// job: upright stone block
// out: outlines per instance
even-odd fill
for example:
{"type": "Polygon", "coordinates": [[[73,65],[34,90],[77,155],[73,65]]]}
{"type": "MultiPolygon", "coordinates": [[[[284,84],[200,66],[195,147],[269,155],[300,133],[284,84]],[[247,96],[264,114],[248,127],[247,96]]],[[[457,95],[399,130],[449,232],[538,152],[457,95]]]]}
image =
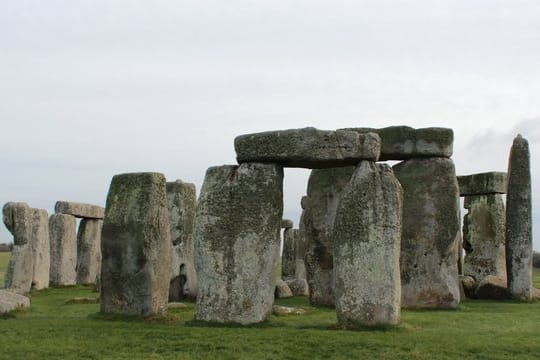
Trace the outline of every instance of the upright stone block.
{"type": "Polygon", "coordinates": [[[97,219],[82,219],[79,225],[77,237],[77,251],[76,282],[79,284],[95,284],[96,278],[100,272],[101,268],[101,233],[103,224],[103,220],[97,219]]]}
{"type": "Polygon", "coordinates": [[[491,195],[483,195],[469,196],[465,197],[464,206],[468,211],[464,218],[463,233],[464,242],[463,247],[467,253],[464,258],[463,273],[466,276],[472,276],[478,285],[486,276],[494,276],[502,279],[506,281],[505,242],[505,210],[501,194],[493,194],[491,195]]]}
{"type": "Polygon", "coordinates": [[[295,248],[296,247],[295,230],[292,228],[285,228],[283,232],[283,243],[282,266],[282,279],[289,279],[294,278],[295,274],[296,259],[295,248]]]}
{"type": "Polygon", "coordinates": [[[49,286],[50,276],[50,252],[49,229],[49,217],[47,211],[42,209],[32,209],[33,213],[32,224],[32,234],[31,238],[32,250],[34,261],[32,287],[38,290],[50,287],[49,286]]]}
{"type": "Polygon", "coordinates": [[[302,222],[305,251],[305,262],[310,295],[310,303],[313,305],[334,307],[335,303],[333,263],[333,239],[332,235],[336,213],[343,190],[349,182],[356,167],[342,167],[344,168],[318,169],[312,171],[308,182],[307,197],[304,201],[305,210],[303,215],[302,222]]]}
{"type": "Polygon", "coordinates": [[[276,165],[253,163],[246,163],[239,166],[227,166],[211,167],[207,171],[197,206],[194,237],[195,245],[195,264],[199,285],[199,290],[196,306],[196,319],[215,322],[249,324],[264,321],[272,312],[275,283],[273,273],[280,244],[279,234],[283,209],[283,169],[276,165]]]}
{"type": "Polygon", "coordinates": [[[64,286],[75,285],[77,276],[76,269],[77,262],[76,219],[74,216],[65,214],[52,214],[49,219],[49,227],[50,247],[51,251],[50,256],[50,286],[64,286]]]}
{"type": "Polygon", "coordinates": [[[235,140],[235,147],[238,163],[248,162],[275,163],[287,167],[322,168],[328,168],[352,165],[356,165],[360,160],[378,160],[380,150],[380,139],[375,133],[360,134],[353,131],[324,131],[313,128],[304,128],[279,131],[272,131],[238,136],[235,140]]]}
{"type": "Polygon", "coordinates": [[[196,204],[196,189],[194,184],[176,180],[177,181],[167,183],[167,195],[169,214],[169,220],[172,245],[172,250],[171,273],[169,295],[169,301],[182,301],[188,299],[195,299],[197,295],[197,279],[194,264],[194,252],[193,235],[196,204]]]}
{"type": "Polygon", "coordinates": [[[305,254],[305,240],[302,236],[302,232],[298,229],[294,229],[295,249],[295,279],[300,280],[306,281],[306,289],[307,287],[307,280],[306,269],[304,260],[305,254]]]}
{"type": "Polygon", "coordinates": [[[171,263],[171,241],[169,227],[166,182],[164,175],[159,173],[132,173],[113,176],[109,190],[103,226],[101,243],[102,255],[101,278],[101,312],[147,316],[165,313],[167,309],[171,263]]]}
{"type": "Polygon", "coordinates": [[[523,301],[532,301],[532,295],[532,214],[530,159],[530,155],[528,141],[519,135],[514,139],[510,154],[508,168],[508,182],[506,216],[506,260],[508,280],[508,290],[513,298],[523,301]]]}
{"type": "Polygon", "coordinates": [[[358,166],[349,183],[343,191],[336,215],[333,234],[334,242],[334,259],[336,306],[338,326],[345,328],[364,326],[396,325],[400,320],[401,288],[399,264],[401,233],[402,190],[390,167],[385,164],[379,165],[373,162],[362,161],[358,166]]]}
{"type": "Polygon", "coordinates": [[[458,270],[458,244],[460,237],[459,225],[460,221],[458,205],[459,192],[453,161],[445,158],[409,159],[394,166],[394,172],[403,188],[404,199],[403,204],[403,224],[400,262],[402,287],[402,306],[406,308],[456,308],[460,301],[458,270]]]}
{"type": "Polygon", "coordinates": [[[104,215],[104,208],[96,205],[82,203],[61,201],[57,201],[55,205],[55,213],[60,214],[66,214],[74,216],[78,218],[99,219],[103,219],[104,215]]]}

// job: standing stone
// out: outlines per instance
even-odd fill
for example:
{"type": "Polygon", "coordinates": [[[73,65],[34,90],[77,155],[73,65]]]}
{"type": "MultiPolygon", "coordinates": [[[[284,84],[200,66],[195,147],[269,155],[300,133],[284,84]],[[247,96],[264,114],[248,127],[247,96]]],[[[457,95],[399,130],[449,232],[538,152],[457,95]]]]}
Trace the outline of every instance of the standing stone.
{"type": "Polygon", "coordinates": [[[400,266],[402,287],[402,306],[406,308],[456,308],[460,300],[457,245],[460,238],[458,201],[459,193],[453,161],[445,158],[409,159],[394,166],[394,172],[403,188],[403,221],[400,266]]]}
{"type": "Polygon", "coordinates": [[[296,254],[295,263],[295,279],[306,281],[306,290],[307,288],[307,281],[306,268],[304,260],[305,254],[305,240],[300,229],[294,229],[295,247],[295,256],[296,254]]]}
{"type": "Polygon", "coordinates": [[[196,319],[222,323],[229,322],[248,324],[264,321],[272,312],[275,283],[273,273],[280,244],[279,235],[283,209],[283,169],[276,165],[253,163],[246,163],[239,166],[224,166],[208,168],[197,206],[194,237],[195,245],[195,264],[199,285],[199,290],[196,306],[196,319]]]}
{"type": "Polygon", "coordinates": [[[33,210],[25,203],[7,202],[3,208],[3,220],[6,227],[14,237],[14,244],[10,259],[5,276],[5,288],[21,294],[29,292],[32,284],[34,269],[34,258],[32,248],[32,232],[33,210]]]}
{"type": "Polygon", "coordinates": [[[528,141],[519,135],[514,139],[510,154],[508,168],[508,179],[506,221],[506,261],[508,280],[508,290],[513,298],[523,301],[532,301],[532,295],[532,218],[530,160],[530,155],[528,141]]]}
{"type": "Polygon", "coordinates": [[[363,161],[358,166],[349,183],[341,195],[341,201],[336,214],[333,234],[334,242],[334,262],[336,307],[338,326],[345,328],[354,328],[360,326],[395,325],[400,321],[401,288],[399,264],[401,235],[402,190],[390,167],[385,164],[379,165],[373,162],[363,161]]]}
{"type": "Polygon", "coordinates": [[[310,305],[333,307],[335,305],[334,288],[333,257],[333,239],[332,234],[336,212],[339,204],[342,191],[349,182],[356,167],[342,167],[344,168],[318,169],[312,171],[308,183],[307,196],[304,200],[305,209],[302,220],[305,251],[305,262],[310,295],[310,305]]]}
{"type": "Polygon", "coordinates": [[[76,282],[79,284],[94,284],[101,268],[101,235],[103,220],[97,219],[82,219],[79,225],[77,237],[77,263],[76,270],[77,274],[76,282]]]}
{"type": "Polygon", "coordinates": [[[101,312],[147,316],[165,313],[167,309],[171,261],[171,242],[169,226],[165,175],[158,173],[132,173],[113,176],[109,190],[103,226],[101,243],[102,255],[101,278],[101,312]]]}
{"type": "Polygon", "coordinates": [[[49,219],[49,225],[50,247],[51,251],[50,258],[50,286],[67,286],[76,284],[77,247],[76,234],[76,219],[74,216],[65,214],[52,214],[49,219]]]}
{"type": "Polygon", "coordinates": [[[50,252],[49,229],[49,217],[47,211],[42,209],[33,209],[32,230],[32,234],[31,241],[34,260],[32,287],[38,290],[46,288],[49,286],[50,276],[50,252]]]}
{"type": "Polygon", "coordinates": [[[197,294],[197,280],[194,265],[194,254],[193,235],[196,204],[196,188],[194,184],[177,180],[173,182],[167,182],[167,195],[169,214],[169,219],[172,247],[171,271],[169,295],[169,301],[182,301],[188,299],[195,299],[197,294]]]}
{"type": "Polygon", "coordinates": [[[491,195],[478,195],[465,197],[464,206],[468,211],[464,218],[463,233],[464,242],[462,247],[466,250],[466,255],[464,259],[463,272],[464,276],[472,276],[478,285],[487,276],[496,276],[506,281],[505,242],[505,210],[501,194],[493,194],[491,195]]]}
{"type": "Polygon", "coordinates": [[[293,278],[295,274],[296,257],[295,250],[296,245],[295,232],[294,228],[285,228],[283,232],[283,244],[282,267],[282,278],[286,279],[293,278]]]}

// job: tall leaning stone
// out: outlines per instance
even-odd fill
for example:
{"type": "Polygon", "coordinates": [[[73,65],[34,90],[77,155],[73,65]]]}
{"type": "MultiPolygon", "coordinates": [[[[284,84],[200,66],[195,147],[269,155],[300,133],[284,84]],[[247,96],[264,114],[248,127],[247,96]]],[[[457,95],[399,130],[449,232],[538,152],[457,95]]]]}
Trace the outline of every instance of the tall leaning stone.
{"type": "Polygon", "coordinates": [[[77,236],[77,251],[76,282],[79,284],[94,284],[101,268],[101,235],[103,220],[99,219],[82,219],[79,225],[77,236]]]}
{"type": "Polygon", "coordinates": [[[50,286],[67,286],[76,284],[77,247],[76,234],[77,230],[76,225],[76,219],[74,216],[65,214],[52,214],[49,219],[49,225],[50,247],[51,251],[50,258],[50,286]]]}
{"type": "Polygon", "coordinates": [[[531,301],[532,297],[532,218],[530,160],[530,155],[528,141],[519,134],[514,140],[510,153],[507,176],[508,176],[506,219],[506,261],[508,281],[508,290],[513,298],[523,301],[531,301]]]}
{"type": "Polygon", "coordinates": [[[32,226],[32,250],[34,261],[32,288],[39,290],[49,287],[50,275],[50,252],[49,229],[49,217],[47,211],[42,209],[32,209],[33,213],[32,226]]]}
{"type": "Polygon", "coordinates": [[[107,199],[101,239],[102,258],[101,273],[101,312],[147,316],[165,313],[167,309],[171,260],[171,242],[169,228],[165,175],[158,173],[132,173],[113,176],[107,199]]]}
{"type": "Polygon", "coordinates": [[[358,166],[349,183],[343,191],[336,215],[333,234],[334,242],[334,263],[336,307],[338,326],[345,328],[364,326],[396,325],[400,320],[401,288],[399,264],[401,235],[402,190],[390,167],[384,164],[380,165],[373,162],[363,161],[358,166]]]}
{"type": "Polygon", "coordinates": [[[25,203],[7,202],[3,208],[3,220],[6,227],[13,235],[14,244],[7,270],[5,276],[5,288],[21,294],[29,292],[31,288],[33,278],[34,262],[34,258],[32,248],[32,232],[33,210],[25,203]]]}
{"type": "Polygon", "coordinates": [[[274,279],[273,274],[276,258],[279,253],[280,239],[279,234],[283,209],[283,171],[280,166],[268,164],[246,163],[239,166],[227,166],[211,167],[207,171],[197,206],[194,237],[195,245],[195,265],[198,277],[199,289],[196,306],[196,319],[213,322],[249,324],[264,321],[271,314],[274,297],[274,279]]]}
{"type": "Polygon", "coordinates": [[[308,183],[307,196],[303,200],[304,212],[302,216],[301,233],[304,241],[306,274],[309,287],[309,298],[312,305],[333,307],[335,305],[333,261],[333,238],[332,233],[334,226],[334,222],[341,195],[344,189],[349,182],[356,167],[348,167],[312,170],[308,183]]]}
{"type": "Polygon", "coordinates": [[[403,188],[403,223],[400,264],[401,268],[402,296],[402,306],[408,308],[454,308],[458,306],[460,299],[458,272],[458,243],[460,238],[458,201],[459,191],[453,161],[446,158],[428,158],[424,159],[410,159],[398,164],[393,167],[395,174],[403,188]]]}

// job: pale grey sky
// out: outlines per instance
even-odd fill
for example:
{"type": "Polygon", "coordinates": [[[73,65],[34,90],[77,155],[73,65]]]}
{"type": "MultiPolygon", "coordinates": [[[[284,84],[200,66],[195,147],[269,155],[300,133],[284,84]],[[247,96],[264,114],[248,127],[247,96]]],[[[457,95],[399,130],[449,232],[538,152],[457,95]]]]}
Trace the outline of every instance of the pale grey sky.
{"type": "MultiPolygon", "coordinates": [[[[0,1],[0,203],[19,200],[51,211],[57,199],[103,204],[113,174],[136,171],[160,171],[171,180],[179,178],[201,186],[207,166],[235,163],[233,139],[241,133],[312,126],[324,129],[359,126],[381,127],[395,125],[451,127],[455,132],[454,159],[459,174],[505,169],[512,138],[520,131],[530,142],[533,165],[533,190],[540,189],[540,169],[538,163],[540,144],[540,1],[457,0],[379,1],[216,1],[56,0],[40,1],[0,1]]],[[[305,191],[307,170],[286,170],[285,191],[285,215],[298,223],[300,197],[305,191]]],[[[12,238],[2,225],[0,232],[0,243],[12,238]]],[[[540,233],[535,225],[535,248],[540,251],[540,233]]],[[[540,200],[535,194],[533,208],[536,221],[540,200]]]]}

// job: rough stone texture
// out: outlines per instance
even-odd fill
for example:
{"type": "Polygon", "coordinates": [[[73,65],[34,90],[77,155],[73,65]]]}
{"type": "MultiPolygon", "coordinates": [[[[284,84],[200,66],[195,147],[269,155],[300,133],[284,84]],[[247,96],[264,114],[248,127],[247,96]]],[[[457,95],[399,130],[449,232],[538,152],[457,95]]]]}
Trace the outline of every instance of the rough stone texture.
{"type": "Polygon", "coordinates": [[[540,299],[540,289],[534,288],[532,288],[532,299],[536,301],[539,301],[540,299]]]}
{"type": "Polygon", "coordinates": [[[197,295],[197,279],[194,264],[194,252],[193,235],[196,204],[196,188],[194,184],[176,180],[177,181],[167,183],[167,195],[169,214],[170,231],[172,243],[171,277],[170,282],[169,297],[169,301],[183,301],[187,299],[195,299],[197,295]]]}
{"type": "Polygon", "coordinates": [[[488,195],[467,196],[464,202],[464,206],[468,211],[464,218],[463,233],[463,247],[466,252],[463,265],[463,274],[473,277],[478,284],[487,276],[491,274],[506,280],[505,243],[505,210],[501,194],[494,194],[488,195]]]}
{"type": "Polygon", "coordinates": [[[471,276],[460,276],[460,280],[463,291],[462,298],[475,298],[476,283],[475,279],[471,276]]]}
{"type": "Polygon", "coordinates": [[[289,315],[298,315],[305,314],[306,310],[301,308],[292,307],[288,307],[284,306],[274,305],[273,308],[273,314],[278,316],[289,315]]]}
{"type": "Polygon", "coordinates": [[[28,297],[21,295],[9,290],[0,290],[0,315],[1,315],[17,310],[22,310],[30,307],[30,300],[28,297]]]}
{"type": "Polygon", "coordinates": [[[102,257],[101,276],[101,311],[105,313],[115,313],[148,316],[165,313],[167,309],[171,263],[171,242],[169,226],[165,175],[158,173],[132,173],[114,176],[109,189],[101,240],[102,257]]]}
{"type": "Polygon", "coordinates": [[[503,300],[509,298],[506,279],[491,275],[490,275],[483,278],[478,284],[476,288],[474,297],[480,299],[503,300]]]}
{"type": "MultiPolygon", "coordinates": [[[[295,272],[294,277],[298,280],[306,280],[307,276],[306,268],[304,260],[305,254],[305,240],[302,236],[302,232],[298,229],[294,229],[295,249],[295,268],[294,266],[295,272]]],[[[306,283],[306,290],[307,288],[307,280],[306,283]]]]}
{"type": "Polygon", "coordinates": [[[39,290],[41,289],[48,288],[50,279],[50,252],[49,229],[49,217],[47,211],[42,209],[33,209],[32,229],[31,244],[34,261],[32,285],[32,288],[39,290]]]}
{"type": "Polygon", "coordinates": [[[66,214],[74,216],[78,218],[99,219],[103,219],[105,210],[104,208],[96,205],[81,203],[74,202],[58,201],[55,205],[55,213],[60,214],[66,214]]]}
{"type": "Polygon", "coordinates": [[[79,225],[77,237],[77,249],[76,282],[79,284],[94,284],[101,268],[101,233],[103,224],[103,220],[97,219],[82,219],[79,225]]]}
{"type": "Polygon", "coordinates": [[[296,252],[295,254],[296,247],[295,230],[291,228],[285,228],[283,232],[283,252],[281,265],[282,273],[282,278],[285,279],[294,278],[295,274],[296,258],[296,252]]]}
{"type": "Polygon", "coordinates": [[[457,178],[460,191],[460,196],[482,195],[493,194],[505,194],[507,189],[507,180],[506,173],[502,172],[488,172],[484,173],[481,173],[464,176],[458,176],[457,178]]]}
{"type": "Polygon", "coordinates": [[[357,128],[343,129],[341,130],[354,131],[361,133],[377,133],[381,141],[381,151],[379,160],[383,161],[390,160],[403,160],[415,158],[432,157],[451,157],[453,152],[453,130],[448,128],[435,128],[437,127],[415,129],[407,126],[393,126],[379,129],[367,128],[357,128]]]}
{"type": "Polygon", "coordinates": [[[301,236],[304,242],[305,254],[305,263],[310,294],[310,305],[334,307],[335,303],[333,263],[333,239],[332,234],[336,212],[338,207],[342,191],[349,182],[356,167],[342,167],[344,168],[320,169],[313,170],[309,178],[305,208],[302,215],[301,236]]]}
{"type": "Polygon", "coordinates": [[[281,228],[287,229],[295,227],[294,226],[294,224],[292,220],[288,219],[283,219],[281,223],[281,228]]]}
{"type": "Polygon", "coordinates": [[[513,298],[523,301],[532,301],[532,260],[533,256],[532,243],[532,210],[530,160],[530,155],[528,141],[519,135],[514,139],[510,154],[508,168],[508,184],[506,208],[506,259],[508,282],[508,290],[513,298]]]}
{"type": "Polygon", "coordinates": [[[247,324],[264,321],[271,314],[274,297],[275,282],[273,273],[279,252],[280,240],[279,235],[283,209],[283,171],[280,166],[267,164],[249,163],[238,166],[227,166],[211,167],[207,171],[197,206],[194,237],[195,247],[195,264],[199,285],[199,290],[196,306],[196,319],[200,320],[224,323],[229,322],[247,324]]]}
{"type": "Polygon", "coordinates": [[[345,328],[354,328],[360,326],[395,325],[400,322],[401,287],[399,263],[401,236],[402,190],[389,165],[364,161],[359,164],[348,185],[343,191],[335,219],[333,235],[336,308],[338,326],[345,328]]]}
{"type": "Polygon", "coordinates": [[[276,282],[275,289],[275,298],[278,299],[284,298],[288,298],[293,296],[293,294],[291,290],[286,282],[280,279],[276,282]]]}
{"type": "Polygon", "coordinates": [[[362,134],[352,131],[325,131],[311,128],[264,132],[244,135],[235,138],[235,148],[237,155],[237,159],[239,163],[249,162],[276,163],[286,167],[321,168],[330,168],[357,164],[361,160],[378,160],[380,148],[380,139],[376,134],[370,133],[362,134]]]}
{"type": "Polygon", "coordinates": [[[4,280],[6,288],[18,293],[26,293],[30,291],[32,283],[34,270],[34,255],[32,250],[33,210],[25,203],[7,202],[3,208],[3,220],[8,230],[12,233],[14,245],[6,271],[4,280]]]}
{"type": "Polygon", "coordinates": [[[460,223],[458,203],[459,194],[454,164],[451,159],[439,158],[415,159],[407,160],[394,166],[394,172],[404,190],[402,239],[400,264],[402,287],[402,308],[456,308],[460,300],[457,245],[460,238],[460,223]]]}
{"type": "Polygon", "coordinates": [[[290,280],[285,281],[294,296],[309,296],[309,288],[306,280],[304,279],[294,279],[290,280]]]}
{"type": "Polygon", "coordinates": [[[52,214],[49,219],[49,227],[50,247],[51,251],[50,256],[50,286],[64,286],[75,285],[77,275],[76,270],[77,260],[76,219],[74,216],[65,214],[52,214]]]}

